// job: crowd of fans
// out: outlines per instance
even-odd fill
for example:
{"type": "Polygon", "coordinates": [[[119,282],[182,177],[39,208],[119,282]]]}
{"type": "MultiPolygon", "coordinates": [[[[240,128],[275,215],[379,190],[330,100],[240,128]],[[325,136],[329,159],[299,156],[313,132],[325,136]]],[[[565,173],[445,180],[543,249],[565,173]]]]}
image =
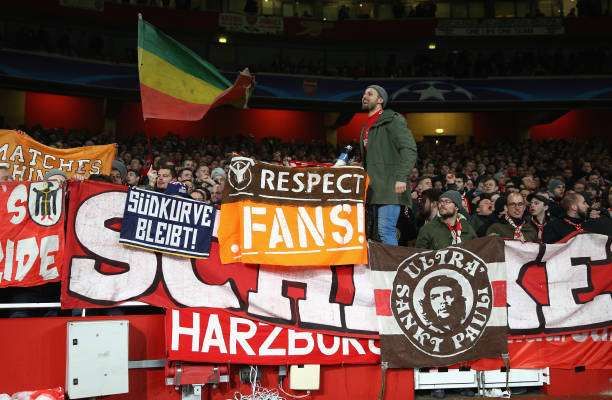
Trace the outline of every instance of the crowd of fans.
{"type": "MultiPolygon", "coordinates": [[[[403,210],[397,225],[399,244],[434,249],[449,246],[451,234],[459,235],[465,240],[478,236],[496,235],[528,241],[553,243],[575,230],[612,235],[612,166],[608,144],[601,140],[581,143],[561,141],[536,142],[518,139],[510,142],[479,144],[459,144],[422,142],[418,144],[418,161],[408,179],[414,206],[403,210]],[[443,225],[454,208],[455,227],[443,225]]],[[[225,136],[221,138],[183,138],[170,134],[163,138],[148,138],[143,135],[121,138],[118,143],[118,153],[110,175],[92,175],[89,179],[124,185],[145,187],[157,191],[186,197],[220,206],[231,157],[238,155],[287,166],[314,165],[332,165],[340,151],[337,147],[321,141],[306,143],[288,142],[273,138],[256,141],[250,136],[225,136]]],[[[35,127],[24,130],[38,141],[57,148],[65,148],[117,142],[113,135],[103,134],[92,136],[83,132],[35,127]]],[[[60,288],[50,284],[33,288],[2,289],[0,302],[56,301],[60,288]]],[[[46,179],[67,179],[61,171],[55,169],[47,174],[46,179]]],[[[8,168],[0,166],[0,182],[11,179],[8,168]]],[[[14,310],[7,315],[12,317],[33,315],[32,311],[14,310]]],[[[359,151],[354,154],[354,163],[361,163],[359,151]]],[[[101,313],[124,312],[118,309],[109,309],[101,313]]],[[[57,310],[50,310],[47,315],[57,315],[57,310]]],[[[160,310],[144,308],[146,312],[160,310]]]]}
{"type": "Polygon", "coordinates": [[[409,62],[399,62],[396,55],[390,55],[385,63],[365,63],[332,65],[321,59],[313,60],[277,57],[270,65],[255,65],[250,68],[254,73],[261,72],[358,78],[384,77],[397,78],[432,77],[477,78],[519,76],[602,75],[612,72],[612,50],[606,47],[577,50],[559,49],[552,51],[548,50],[484,51],[461,50],[449,51],[424,51],[416,53],[409,62]]]}
{"type": "MultiPolygon", "coordinates": [[[[405,244],[415,240],[423,224],[439,215],[439,196],[448,190],[456,190],[461,196],[461,211],[478,236],[484,236],[493,224],[506,221],[506,213],[511,211],[519,223],[529,221],[537,235],[528,237],[538,241],[546,241],[543,228],[552,219],[565,217],[567,212],[563,200],[567,194],[577,193],[584,197],[588,207],[580,215],[609,227],[612,202],[612,166],[608,144],[601,141],[580,143],[561,141],[536,142],[524,140],[516,140],[512,142],[480,144],[419,143],[418,161],[409,178],[413,201],[412,210],[406,210],[398,226],[405,244]],[[518,205],[510,211],[509,200],[518,205]]],[[[225,137],[221,140],[213,138],[181,138],[175,135],[149,139],[142,135],[122,139],[118,146],[118,156],[110,176],[94,178],[119,184],[148,187],[153,190],[180,192],[195,199],[219,205],[221,199],[231,157],[237,155],[284,165],[329,164],[334,162],[339,150],[335,147],[321,141],[308,143],[284,142],[274,137],[257,142],[250,136],[225,137]]],[[[29,131],[34,138],[47,144],[60,148],[113,142],[115,138],[104,134],[92,137],[81,134],[36,128],[29,131]]],[[[360,155],[356,152],[354,162],[360,163],[360,155]]],[[[549,241],[557,241],[559,237],[551,237],[549,241]]]]}

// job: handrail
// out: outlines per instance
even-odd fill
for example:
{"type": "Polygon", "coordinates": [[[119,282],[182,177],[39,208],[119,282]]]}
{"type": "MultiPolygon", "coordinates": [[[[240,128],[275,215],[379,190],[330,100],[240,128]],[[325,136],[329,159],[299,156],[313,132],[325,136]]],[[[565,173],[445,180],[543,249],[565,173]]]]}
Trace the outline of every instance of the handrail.
{"type": "MultiPolygon", "coordinates": [[[[0,303],[0,309],[29,309],[52,308],[61,308],[61,302],[48,302],[46,303],[0,303]]],[[[119,304],[115,307],[126,307],[143,306],[147,306],[148,304],[136,301],[130,301],[119,304]]]]}

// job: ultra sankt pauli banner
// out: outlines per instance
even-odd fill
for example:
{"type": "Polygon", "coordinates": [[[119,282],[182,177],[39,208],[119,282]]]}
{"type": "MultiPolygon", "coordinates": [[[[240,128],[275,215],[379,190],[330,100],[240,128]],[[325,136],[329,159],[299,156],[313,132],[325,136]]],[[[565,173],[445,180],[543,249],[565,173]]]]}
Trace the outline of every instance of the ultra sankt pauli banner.
{"type": "Polygon", "coordinates": [[[367,175],[362,167],[316,167],[294,168],[260,162],[244,157],[234,157],[231,162],[223,196],[219,229],[219,240],[221,244],[221,259],[223,263],[245,262],[250,263],[261,263],[285,266],[319,266],[353,264],[365,264],[367,260],[364,201],[367,187],[367,175]]]}
{"type": "Polygon", "coordinates": [[[382,349],[382,359],[394,368],[416,368],[426,366],[445,366],[468,360],[500,356],[507,353],[507,317],[505,285],[504,241],[498,238],[487,237],[469,241],[462,244],[435,251],[384,245],[370,241],[370,261],[371,277],[377,301],[376,310],[382,349]]]}

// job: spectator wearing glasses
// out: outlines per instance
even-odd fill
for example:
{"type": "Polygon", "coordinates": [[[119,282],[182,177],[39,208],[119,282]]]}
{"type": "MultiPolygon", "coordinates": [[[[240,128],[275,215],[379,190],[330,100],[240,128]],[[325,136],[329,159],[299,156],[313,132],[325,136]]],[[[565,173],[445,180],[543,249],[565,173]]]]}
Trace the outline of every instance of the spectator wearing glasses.
{"type": "Polygon", "coordinates": [[[506,212],[499,220],[488,228],[486,234],[489,236],[499,236],[503,238],[514,239],[524,242],[538,242],[538,237],[536,229],[526,220],[524,216],[526,208],[526,202],[521,194],[512,192],[507,195],[505,204],[506,212]]]}
{"type": "Polygon", "coordinates": [[[438,211],[439,215],[422,227],[416,241],[415,247],[433,250],[437,250],[454,244],[458,244],[477,237],[476,233],[471,225],[462,214],[463,208],[461,204],[461,196],[459,192],[453,190],[449,190],[441,195],[438,201],[438,211]]]}

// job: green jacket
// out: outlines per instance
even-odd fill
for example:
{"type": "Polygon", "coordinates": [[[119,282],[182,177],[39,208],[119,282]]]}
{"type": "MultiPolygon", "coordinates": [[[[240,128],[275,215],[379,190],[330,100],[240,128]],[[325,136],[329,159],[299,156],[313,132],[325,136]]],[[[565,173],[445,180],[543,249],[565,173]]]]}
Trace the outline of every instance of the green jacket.
{"type": "Polygon", "coordinates": [[[384,110],[378,120],[369,130],[367,148],[363,146],[364,132],[362,128],[360,140],[361,152],[364,157],[364,166],[370,179],[369,195],[367,200],[369,204],[397,204],[411,206],[411,192],[409,186],[404,193],[400,194],[395,193],[395,185],[396,181],[406,182],[416,162],[417,154],[417,149],[415,141],[402,115],[391,110],[384,110]]]}
{"type": "MultiPolygon", "coordinates": [[[[414,247],[432,250],[438,250],[446,247],[452,245],[452,236],[449,229],[439,216],[425,224],[420,230],[414,247]]],[[[462,242],[477,238],[476,232],[468,221],[463,217],[461,217],[462,232],[460,236],[462,242]]]]}
{"type": "MultiPolygon", "coordinates": [[[[514,228],[507,223],[497,222],[489,227],[486,232],[487,236],[499,236],[506,239],[513,239],[514,235],[514,228]]],[[[525,222],[522,227],[521,230],[526,241],[531,242],[538,242],[537,231],[535,227],[532,224],[525,222]]]]}

